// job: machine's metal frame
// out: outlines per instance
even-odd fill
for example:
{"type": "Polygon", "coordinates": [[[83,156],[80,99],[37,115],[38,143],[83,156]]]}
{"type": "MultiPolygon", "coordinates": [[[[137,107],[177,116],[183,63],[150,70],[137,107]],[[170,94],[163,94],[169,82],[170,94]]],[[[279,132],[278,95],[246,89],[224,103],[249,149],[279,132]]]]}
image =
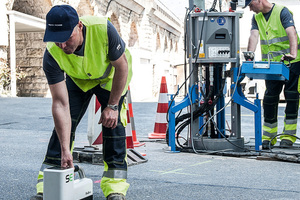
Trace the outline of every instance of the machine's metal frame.
{"type": "MultiPolygon", "coordinates": [[[[231,67],[231,92],[233,100],[231,104],[231,133],[229,138],[219,138],[215,139],[209,138],[204,138],[198,128],[204,123],[202,118],[193,119],[193,115],[191,114],[190,134],[190,138],[188,141],[188,146],[192,146],[194,150],[216,150],[231,149],[235,151],[243,151],[244,145],[244,140],[241,135],[241,105],[247,108],[255,113],[255,150],[259,152],[261,145],[261,113],[260,100],[258,99],[253,103],[246,99],[242,92],[240,84],[239,84],[243,77],[240,72],[239,31],[239,19],[242,15],[242,13],[236,12],[205,12],[200,13],[193,13],[188,16],[188,37],[189,67],[189,71],[191,74],[189,85],[189,93],[179,104],[175,105],[173,101],[170,101],[169,118],[169,143],[172,152],[176,152],[175,137],[175,113],[190,105],[190,113],[193,113],[199,106],[199,102],[202,96],[197,92],[199,79],[198,74],[202,69],[202,64],[207,65],[213,63],[218,64],[222,64],[230,63],[231,67]],[[217,18],[221,16],[224,17],[228,17],[232,19],[232,34],[231,32],[232,42],[230,45],[230,57],[210,59],[207,54],[197,55],[199,58],[193,58],[193,41],[195,44],[195,28],[194,19],[202,20],[205,24],[206,18],[213,17],[217,18]]],[[[221,97],[216,105],[218,128],[223,131],[225,128],[225,110],[222,108],[225,106],[224,97],[221,97]]]]}

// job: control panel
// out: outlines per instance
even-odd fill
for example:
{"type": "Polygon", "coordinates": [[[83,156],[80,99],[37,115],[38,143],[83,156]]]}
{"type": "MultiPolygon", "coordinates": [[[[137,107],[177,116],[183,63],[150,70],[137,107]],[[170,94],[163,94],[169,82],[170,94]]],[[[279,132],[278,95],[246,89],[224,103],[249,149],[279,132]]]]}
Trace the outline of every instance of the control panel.
{"type": "Polygon", "coordinates": [[[189,45],[187,57],[192,57],[195,62],[200,63],[221,63],[236,62],[239,57],[239,26],[237,26],[242,13],[234,12],[201,12],[197,13],[192,13],[190,16],[188,26],[189,33],[188,36],[189,45]]]}
{"type": "Polygon", "coordinates": [[[230,58],[230,47],[226,47],[223,46],[219,47],[208,47],[208,58],[230,58]]]}

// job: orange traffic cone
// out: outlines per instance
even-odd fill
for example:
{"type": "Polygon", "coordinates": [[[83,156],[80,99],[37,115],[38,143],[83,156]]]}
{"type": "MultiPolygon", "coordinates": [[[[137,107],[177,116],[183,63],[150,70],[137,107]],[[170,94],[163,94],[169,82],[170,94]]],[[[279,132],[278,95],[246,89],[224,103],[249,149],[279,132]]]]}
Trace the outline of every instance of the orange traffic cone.
{"type": "Polygon", "coordinates": [[[127,98],[129,113],[131,125],[132,130],[132,134],[134,147],[139,147],[145,145],[145,143],[140,143],[137,139],[135,127],[133,112],[132,103],[131,95],[130,90],[130,86],[128,86],[127,98]]]}
{"type": "Polygon", "coordinates": [[[167,93],[168,93],[166,81],[166,77],[164,75],[161,80],[161,84],[159,98],[158,102],[156,118],[155,123],[154,132],[149,134],[148,137],[150,139],[165,139],[166,135],[167,125],[166,115],[168,110],[168,98],[167,93]]]}

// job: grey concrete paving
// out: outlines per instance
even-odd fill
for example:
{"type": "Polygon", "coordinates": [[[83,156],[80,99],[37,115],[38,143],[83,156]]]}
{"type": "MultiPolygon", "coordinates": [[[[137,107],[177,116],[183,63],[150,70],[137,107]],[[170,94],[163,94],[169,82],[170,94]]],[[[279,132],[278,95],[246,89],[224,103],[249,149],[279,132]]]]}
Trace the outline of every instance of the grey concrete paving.
{"type": "MultiPolygon", "coordinates": [[[[299,164],[290,162],[257,160],[255,156],[239,158],[209,155],[199,155],[192,153],[165,153],[163,149],[167,146],[162,142],[148,141],[147,136],[154,128],[156,109],[157,103],[153,102],[147,103],[134,103],[133,104],[135,122],[138,139],[146,141],[146,147],[137,148],[137,150],[147,153],[148,162],[129,167],[128,181],[131,185],[127,195],[127,200],[144,200],[148,199],[163,200],[180,200],[201,199],[208,200],[222,199],[226,200],[231,199],[245,200],[260,199],[300,199],[300,177],[299,164]]],[[[0,200],[27,200],[34,194],[37,174],[44,156],[53,126],[51,114],[51,99],[43,98],[0,98],[0,147],[1,151],[0,158],[0,200]]],[[[100,187],[100,182],[103,166],[80,163],[79,165],[85,170],[86,176],[94,180],[94,199],[105,200],[100,187]]],[[[244,137],[253,137],[253,115],[246,110],[242,110],[243,117],[242,124],[244,137]]],[[[75,146],[83,146],[88,144],[86,137],[87,123],[86,115],[77,130],[75,146]]],[[[284,107],[279,110],[280,119],[282,119],[284,107]]],[[[225,115],[230,119],[229,114],[225,115]]]]}

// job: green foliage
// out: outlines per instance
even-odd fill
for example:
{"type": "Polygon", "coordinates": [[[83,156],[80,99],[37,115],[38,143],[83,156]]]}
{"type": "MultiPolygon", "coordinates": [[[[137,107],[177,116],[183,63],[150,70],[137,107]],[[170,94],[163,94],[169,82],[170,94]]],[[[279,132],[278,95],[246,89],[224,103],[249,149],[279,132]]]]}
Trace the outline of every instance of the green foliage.
{"type": "MultiPolygon", "coordinates": [[[[3,58],[0,58],[0,94],[2,89],[8,91],[10,89],[11,77],[11,71],[6,62],[3,58]]],[[[24,78],[26,76],[24,72],[20,72],[20,68],[18,66],[16,69],[16,77],[18,80],[24,78]]]]}

